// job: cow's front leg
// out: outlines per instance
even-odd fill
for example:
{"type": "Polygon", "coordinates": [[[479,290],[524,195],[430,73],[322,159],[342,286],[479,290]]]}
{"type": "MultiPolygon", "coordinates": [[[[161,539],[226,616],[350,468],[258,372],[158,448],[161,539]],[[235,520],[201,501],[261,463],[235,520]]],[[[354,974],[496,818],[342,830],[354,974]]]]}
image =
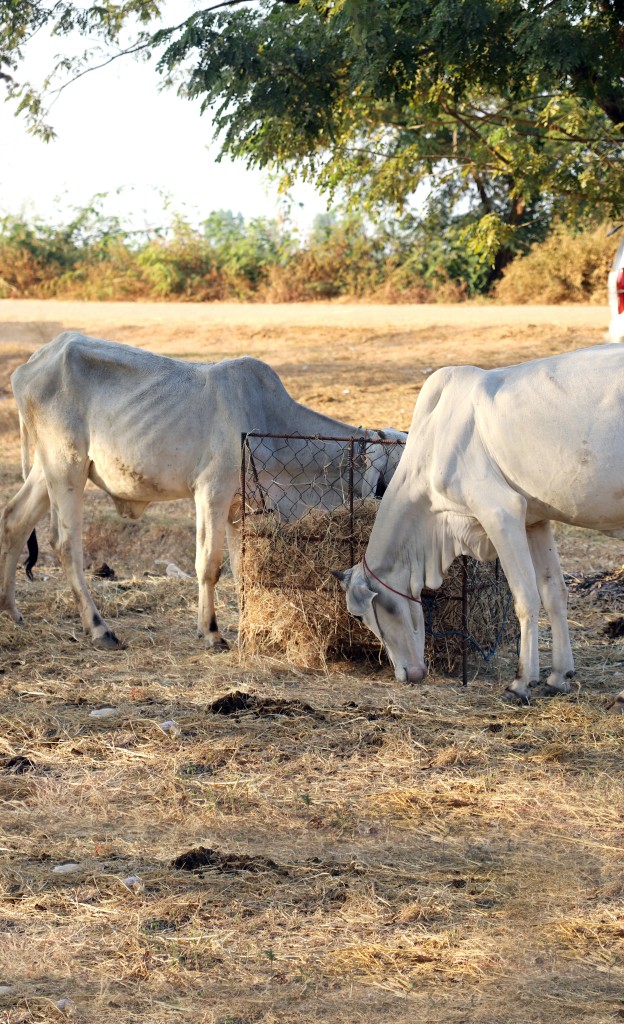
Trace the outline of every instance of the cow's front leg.
{"type": "Polygon", "coordinates": [[[36,459],[27,479],[18,493],[7,505],[0,519],[0,560],[1,572],[0,611],[6,611],[18,624],[23,621],[15,601],[15,577],[17,564],[27,539],[39,520],[49,508],[49,500],[46,482],[39,462],[36,459]]]}
{"type": "Polygon", "coordinates": [[[230,559],[230,566],[235,583],[238,584],[240,580],[241,556],[241,503],[237,500],[231,507],[229,511],[226,527],[226,532],[228,548],[230,559]]]}
{"type": "Polygon", "coordinates": [[[51,536],[52,544],[77,601],[84,630],[90,635],[95,646],[107,650],[118,649],[121,645],[116,636],[101,616],[88,590],[83,567],[82,527],[83,519],[83,493],[86,482],[86,472],[79,480],[77,472],[68,478],[48,477],[52,523],[51,536]]]}
{"type": "Polygon", "coordinates": [[[505,497],[505,507],[485,510],[481,515],[481,522],[497,552],[512,593],[516,612],[520,625],[520,653],[516,677],[505,690],[505,696],[525,702],[530,699],[531,688],[539,683],[538,622],[540,601],[535,572],[530,552],[525,524],[526,502],[521,496],[514,494],[505,497]]]}
{"type": "Polygon", "coordinates": [[[574,675],[574,663],[570,641],[567,617],[567,606],[568,592],[562,574],[555,540],[550,522],[544,522],[532,527],[527,531],[527,535],[541,600],[549,619],[552,633],[552,669],[545,687],[545,694],[567,693],[571,690],[569,680],[574,675]]]}
{"type": "Polygon", "coordinates": [[[215,607],[215,587],[221,573],[229,502],[206,487],[198,489],[195,494],[196,514],[196,570],[199,590],[198,599],[198,635],[205,638],[207,647],[216,651],[229,650],[229,645],[221,635],[217,623],[215,607]]]}

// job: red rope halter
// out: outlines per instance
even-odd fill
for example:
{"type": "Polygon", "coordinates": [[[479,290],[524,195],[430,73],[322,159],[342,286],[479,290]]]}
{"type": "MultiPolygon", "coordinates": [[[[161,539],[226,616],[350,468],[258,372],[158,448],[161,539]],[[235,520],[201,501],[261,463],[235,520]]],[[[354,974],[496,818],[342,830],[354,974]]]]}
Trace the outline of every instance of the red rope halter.
{"type": "Polygon", "coordinates": [[[362,562],[366,572],[384,587],[393,593],[415,603],[422,604],[422,600],[406,594],[397,590],[390,586],[378,577],[369,567],[366,561],[365,554],[362,557],[362,562]]]}

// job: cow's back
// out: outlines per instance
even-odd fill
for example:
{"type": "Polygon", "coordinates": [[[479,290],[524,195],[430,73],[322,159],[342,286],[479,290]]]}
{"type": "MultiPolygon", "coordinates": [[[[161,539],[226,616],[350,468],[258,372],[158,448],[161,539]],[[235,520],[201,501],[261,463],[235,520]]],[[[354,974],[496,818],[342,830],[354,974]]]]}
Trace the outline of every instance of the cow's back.
{"type": "Polygon", "coordinates": [[[288,417],[294,405],[274,370],[251,356],[211,363],[177,360],[125,345],[67,331],[42,348],[12,375],[17,405],[40,454],[49,456],[52,449],[73,452],[75,458],[92,461],[92,478],[112,494],[121,493],[128,499],[142,488],[128,486],[129,477],[149,482],[150,501],[161,492],[175,496],[186,494],[201,474],[211,470],[219,475],[235,473],[240,465],[241,433],[249,431],[274,432],[288,417]]]}
{"type": "Polygon", "coordinates": [[[473,393],[473,404],[479,433],[493,461],[508,482],[526,496],[535,516],[542,513],[556,519],[603,529],[615,527],[623,521],[624,471],[624,350],[621,345],[604,345],[487,372],[473,393]]]}
{"type": "Polygon", "coordinates": [[[624,349],[621,345],[603,345],[489,371],[471,367],[448,367],[435,372],[424,387],[417,401],[405,455],[390,488],[399,488],[404,478],[410,492],[425,491],[434,509],[472,507],[477,494],[494,496],[500,487],[510,486],[527,499],[527,519],[534,522],[549,518],[608,531],[621,529],[624,520],[624,349]]]}
{"type": "Polygon", "coordinates": [[[56,400],[60,402],[71,400],[77,404],[85,404],[93,399],[97,401],[106,393],[113,398],[115,392],[128,393],[133,387],[155,385],[164,380],[177,389],[192,380],[194,365],[206,366],[211,364],[192,364],[162,356],[124,344],[86,336],[77,332],[64,332],[35,352],[26,363],[16,369],[11,380],[17,402],[35,399],[42,408],[56,400]]]}

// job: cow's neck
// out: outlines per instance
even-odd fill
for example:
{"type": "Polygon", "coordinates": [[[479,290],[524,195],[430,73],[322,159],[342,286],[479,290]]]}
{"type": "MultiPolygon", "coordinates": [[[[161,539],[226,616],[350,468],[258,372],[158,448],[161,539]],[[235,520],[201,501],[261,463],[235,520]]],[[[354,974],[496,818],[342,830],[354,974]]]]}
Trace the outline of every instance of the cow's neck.
{"type": "Polygon", "coordinates": [[[366,554],[367,561],[373,571],[387,583],[399,590],[418,595],[424,586],[434,590],[441,586],[443,575],[457,553],[457,542],[446,513],[432,513],[430,501],[425,495],[410,500],[408,504],[396,499],[399,492],[396,487],[386,493],[382,502],[372,530],[366,554]]]}
{"type": "MultiPolygon", "coordinates": [[[[390,488],[382,500],[373,526],[366,552],[366,559],[370,569],[386,583],[398,590],[406,592],[409,587],[412,593],[422,588],[422,576],[419,572],[420,527],[419,518],[415,518],[412,503],[407,508],[403,501],[394,500],[390,488]]],[[[397,492],[393,490],[395,500],[397,492]]]]}
{"type": "Polygon", "coordinates": [[[367,434],[365,430],[317,412],[299,403],[294,403],[296,410],[296,414],[289,413],[285,427],[285,432],[293,433],[293,423],[296,424],[296,434],[313,436],[320,435],[342,437],[359,437],[367,434]]]}

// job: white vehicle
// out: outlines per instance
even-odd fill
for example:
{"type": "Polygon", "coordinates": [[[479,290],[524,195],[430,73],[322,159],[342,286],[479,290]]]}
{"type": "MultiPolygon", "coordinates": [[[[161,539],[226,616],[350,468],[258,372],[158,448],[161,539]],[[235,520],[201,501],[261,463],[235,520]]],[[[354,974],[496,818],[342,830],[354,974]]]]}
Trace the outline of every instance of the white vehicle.
{"type": "Polygon", "coordinates": [[[608,293],[611,316],[609,328],[609,340],[615,342],[624,342],[624,230],[621,240],[615,254],[611,270],[608,277],[608,293]]]}

